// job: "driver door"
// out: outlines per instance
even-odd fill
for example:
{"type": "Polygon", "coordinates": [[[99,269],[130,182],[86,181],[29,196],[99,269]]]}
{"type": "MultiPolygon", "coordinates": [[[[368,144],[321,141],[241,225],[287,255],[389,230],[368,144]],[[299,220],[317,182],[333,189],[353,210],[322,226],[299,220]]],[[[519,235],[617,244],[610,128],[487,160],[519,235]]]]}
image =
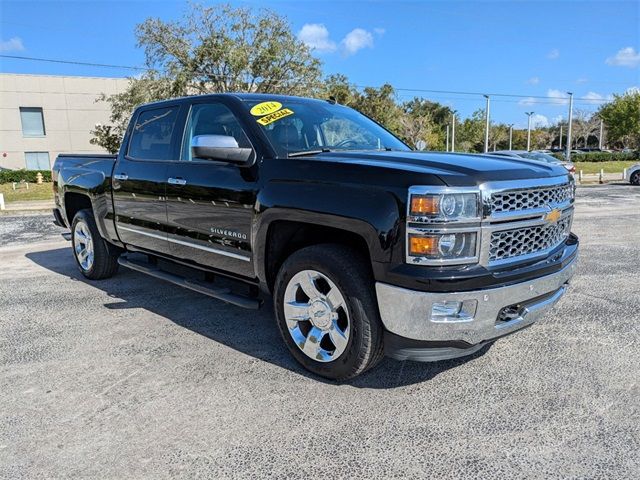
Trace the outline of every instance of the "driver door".
{"type": "Polygon", "coordinates": [[[248,277],[254,277],[251,238],[251,226],[257,191],[255,169],[242,167],[226,162],[194,158],[191,146],[193,137],[204,135],[224,135],[234,137],[240,147],[250,148],[251,144],[236,117],[225,104],[218,102],[194,103],[190,109],[182,145],[180,161],[170,165],[167,189],[167,212],[170,229],[168,237],[172,256],[184,261],[231,272],[248,277]]]}

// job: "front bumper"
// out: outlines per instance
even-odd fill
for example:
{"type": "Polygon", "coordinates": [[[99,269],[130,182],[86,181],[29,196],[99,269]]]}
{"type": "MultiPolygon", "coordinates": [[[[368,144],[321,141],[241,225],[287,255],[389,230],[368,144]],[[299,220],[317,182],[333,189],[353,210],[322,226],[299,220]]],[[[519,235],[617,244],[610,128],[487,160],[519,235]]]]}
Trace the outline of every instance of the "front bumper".
{"type": "Polygon", "coordinates": [[[387,353],[393,357],[402,359],[437,360],[457,357],[473,353],[486,343],[529,326],[548,312],[564,293],[567,285],[574,273],[577,263],[575,258],[562,269],[552,274],[523,282],[501,287],[465,292],[437,293],[417,291],[382,283],[376,283],[376,293],[382,321],[386,329],[396,341],[390,343],[387,353]],[[433,303],[456,302],[476,302],[477,308],[470,318],[452,321],[432,320],[433,303]],[[505,307],[513,307],[507,322],[500,315],[505,307]],[[398,346],[398,337],[406,339],[405,345],[398,346]],[[434,350],[432,359],[427,350],[434,350]],[[441,348],[451,349],[449,354],[441,348]],[[410,354],[415,349],[415,355],[410,354]]]}

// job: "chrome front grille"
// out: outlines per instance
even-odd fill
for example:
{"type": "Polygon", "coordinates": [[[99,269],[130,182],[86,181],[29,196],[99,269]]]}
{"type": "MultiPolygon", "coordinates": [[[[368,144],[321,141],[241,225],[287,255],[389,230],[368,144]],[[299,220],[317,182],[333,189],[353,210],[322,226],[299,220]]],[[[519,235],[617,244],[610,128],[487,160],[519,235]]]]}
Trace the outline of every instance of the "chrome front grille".
{"type": "Polygon", "coordinates": [[[489,262],[493,263],[517,257],[539,253],[543,251],[551,249],[563,242],[570,233],[571,223],[571,213],[562,217],[556,224],[544,224],[526,227],[492,232],[490,241],[489,252],[489,262]]]}
{"type": "Polygon", "coordinates": [[[559,185],[525,189],[518,189],[505,191],[493,192],[490,198],[491,214],[529,210],[566,203],[572,199],[574,194],[574,188],[573,184],[567,183],[559,185]]]}

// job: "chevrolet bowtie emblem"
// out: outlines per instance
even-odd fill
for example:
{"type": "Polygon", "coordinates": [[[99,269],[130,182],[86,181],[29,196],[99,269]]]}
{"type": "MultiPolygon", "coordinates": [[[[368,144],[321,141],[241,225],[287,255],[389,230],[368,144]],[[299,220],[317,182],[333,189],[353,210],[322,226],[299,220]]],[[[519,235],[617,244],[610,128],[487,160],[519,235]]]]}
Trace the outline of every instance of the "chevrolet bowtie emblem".
{"type": "Polygon", "coordinates": [[[555,223],[560,219],[561,215],[561,211],[557,209],[553,209],[548,213],[544,216],[544,220],[549,223],[555,223]]]}

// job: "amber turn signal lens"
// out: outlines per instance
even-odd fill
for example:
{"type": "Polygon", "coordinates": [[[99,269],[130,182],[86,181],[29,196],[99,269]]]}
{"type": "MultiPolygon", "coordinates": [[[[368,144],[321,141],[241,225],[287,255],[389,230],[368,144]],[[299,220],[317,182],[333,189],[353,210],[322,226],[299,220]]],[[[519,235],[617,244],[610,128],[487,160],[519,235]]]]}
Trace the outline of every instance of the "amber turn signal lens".
{"type": "Polygon", "coordinates": [[[419,196],[415,195],[411,197],[411,215],[437,215],[439,211],[439,197],[433,196],[419,196]]]}
{"type": "Polygon", "coordinates": [[[410,255],[436,255],[438,252],[438,236],[410,236],[410,255]]]}

